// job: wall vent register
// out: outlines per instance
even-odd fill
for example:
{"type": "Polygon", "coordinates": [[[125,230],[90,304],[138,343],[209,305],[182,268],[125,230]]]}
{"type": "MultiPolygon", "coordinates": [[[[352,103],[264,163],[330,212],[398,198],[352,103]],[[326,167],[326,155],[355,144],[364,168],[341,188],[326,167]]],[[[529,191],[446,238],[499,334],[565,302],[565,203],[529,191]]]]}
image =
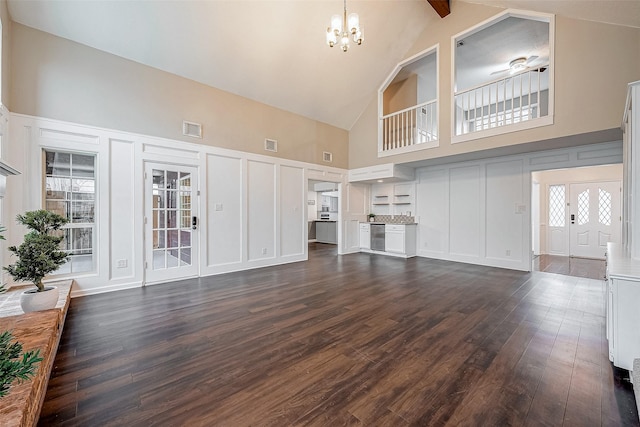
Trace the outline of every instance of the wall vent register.
{"type": "Polygon", "coordinates": [[[275,152],[277,152],[278,151],[277,146],[277,140],[269,139],[265,139],[264,146],[266,151],[275,152]]]}
{"type": "Polygon", "coordinates": [[[198,138],[202,138],[202,125],[198,123],[193,122],[183,121],[183,135],[198,138]]]}

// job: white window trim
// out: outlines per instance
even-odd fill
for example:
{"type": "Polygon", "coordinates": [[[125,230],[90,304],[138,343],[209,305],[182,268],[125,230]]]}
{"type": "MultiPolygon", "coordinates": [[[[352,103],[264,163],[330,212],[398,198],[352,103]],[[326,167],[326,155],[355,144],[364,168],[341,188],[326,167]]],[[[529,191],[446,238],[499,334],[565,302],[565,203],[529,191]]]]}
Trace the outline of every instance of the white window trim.
{"type": "Polygon", "coordinates": [[[95,182],[94,187],[95,218],[94,219],[92,237],[92,269],[80,272],[58,273],[54,272],[48,275],[48,280],[58,280],[70,277],[76,278],[97,276],[98,272],[98,262],[99,252],[98,243],[99,221],[100,216],[98,207],[99,205],[99,185],[98,180],[99,164],[99,153],[92,151],[71,149],[58,147],[54,145],[41,145],[37,148],[40,149],[42,158],[40,183],[41,199],[41,203],[42,209],[46,209],[46,173],[45,154],[47,151],[52,152],[65,153],[92,156],[95,158],[94,167],[94,178],[95,182]]]}
{"type": "Polygon", "coordinates": [[[398,63],[394,69],[388,76],[378,90],[378,108],[377,112],[378,132],[378,147],[377,149],[378,157],[386,157],[403,153],[419,151],[424,149],[435,148],[439,146],[439,136],[437,140],[414,145],[410,147],[405,147],[391,150],[383,151],[383,132],[381,119],[383,115],[383,93],[403,67],[434,53],[436,54],[436,111],[438,127],[438,136],[440,133],[440,104],[439,100],[440,58],[440,53],[439,44],[436,44],[398,63]]]}
{"type": "Polygon", "coordinates": [[[554,99],[555,95],[554,80],[555,66],[554,62],[555,52],[555,15],[515,9],[508,9],[465,30],[453,35],[451,39],[451,91],[450,95],[451,103],[450,121],[451,127],[451,144],[453,144],[530,129],[554,124],[554,99]],[[455,99],[456,92],[455,65],[456,40],[461,37],[471,35],[509,17],[513,17],[543,21],[549,23],[549,83],[548,112],[547,116],[514,124],[456,136],[455,110],[456,108],[455,99]]]}

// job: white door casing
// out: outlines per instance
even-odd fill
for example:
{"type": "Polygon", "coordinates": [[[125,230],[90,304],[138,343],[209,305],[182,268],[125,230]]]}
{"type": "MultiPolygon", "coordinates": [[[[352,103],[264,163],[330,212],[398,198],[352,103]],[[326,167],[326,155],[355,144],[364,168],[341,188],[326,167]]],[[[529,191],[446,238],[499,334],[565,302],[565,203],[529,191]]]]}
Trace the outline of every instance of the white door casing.
{"type": "Polygon", "coordinates": [[[609,182],[585,183],[570,184],[570,217],[569,221],[570,251],[570,256],[604,259],[607,242],[620,242],[621,228],[621,184],[618,180],[609,182]]]}
{"type": "Polygon", "coordinates": [[[199,272],[198,233],[199,225],[198,221],[197,168],[192,167],[146,162],[145,167],[145,283],[149,284],[197,276],[199,272]],[[192,223],[196,217],[196,224],[192,223]]]}

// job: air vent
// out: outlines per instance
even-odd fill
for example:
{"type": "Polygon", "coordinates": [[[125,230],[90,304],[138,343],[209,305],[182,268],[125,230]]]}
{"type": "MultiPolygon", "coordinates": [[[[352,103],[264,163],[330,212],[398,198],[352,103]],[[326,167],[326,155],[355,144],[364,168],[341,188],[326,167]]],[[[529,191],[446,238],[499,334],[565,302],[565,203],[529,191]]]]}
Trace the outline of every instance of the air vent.
{"type": "Polygon", "coordinates": [[[202,138],[202,125],[198,123],[183,121],[183,135],[198,138],[202,138]]]}
{"type": "Polygon", "coordinates": [[[277,152],[277,140],[267,139],[265,139],[265,149],[266,151],[277,152]]]}
{"type": "Polygon", "coordinates": [[[332,153],[330,152],[323,152],[323,161],[326,162],[332,162],[332,153]]]}

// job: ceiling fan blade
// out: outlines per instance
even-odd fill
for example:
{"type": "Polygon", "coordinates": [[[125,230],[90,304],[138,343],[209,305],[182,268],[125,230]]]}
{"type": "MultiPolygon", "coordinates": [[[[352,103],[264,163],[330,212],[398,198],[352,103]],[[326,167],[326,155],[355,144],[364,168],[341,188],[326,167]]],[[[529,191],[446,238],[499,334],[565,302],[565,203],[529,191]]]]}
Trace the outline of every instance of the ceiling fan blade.
{"type": "Polygon", "coordinates": [[[547,67],[541,67],[537,68],[531,68],[529,69],[533,72],[539,72],[541,73],[547,70],[547,67]]]}
{"type": "Polygon", "coordinates": [[[494,75],[504,73],[510,71],[510,69],[508,68],[506,69],[495,71],[491,73],[490,74],[490,75],[494,75]]]}

